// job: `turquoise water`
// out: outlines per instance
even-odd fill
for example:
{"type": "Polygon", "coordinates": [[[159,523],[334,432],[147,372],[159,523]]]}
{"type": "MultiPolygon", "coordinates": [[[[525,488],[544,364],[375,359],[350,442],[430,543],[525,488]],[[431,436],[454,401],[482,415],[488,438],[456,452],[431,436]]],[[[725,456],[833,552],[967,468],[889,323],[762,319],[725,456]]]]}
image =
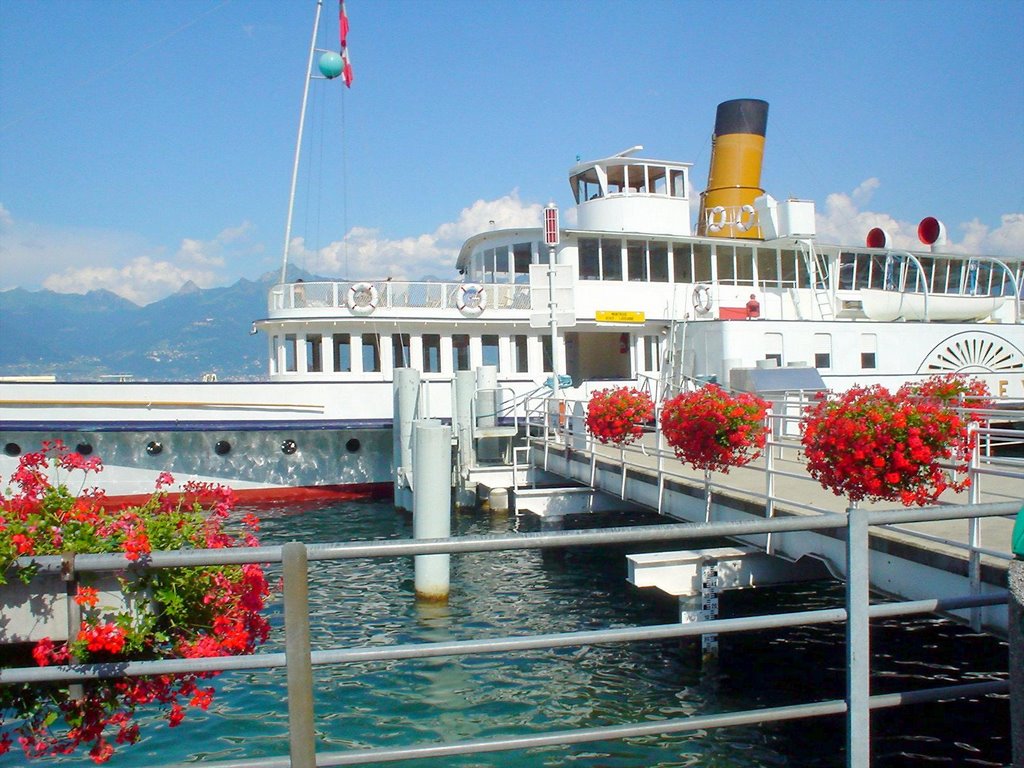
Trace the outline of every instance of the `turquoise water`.
{"type": "MultiPolygon", "coordinates": [[[[319,750],[389,747],[627,723],[842,697],[844,686],[842,626],[801,628],[721,637],[721,660],[715,669],[702,668],[692,639],[439,659],[381,662],[314,669],[319,750]]],[[[452,556],[452,595],[446,607],[416,605],[412,592],[413,562],[408,558],[311,563],[310,593],[314,648],[456,640],[674,622],[675,601],[626,584],[624,554],[636,547],[468,554],[452,556]]],[[[843,766],[844,720],[833,716],[786,725],[721,729],[693,734],[398,763],[419,768],[450,766],[580,766],[585,768],[703,766],[843,766]]],[[[222,674],[211,711],[192,713],[174,730],[158,719],[144,724],[140,744],[120,748],[108,765],[146,767],[169,763],[287,755],[285,670],[222,674]]],[[[1008,700],[992,696],[980,702],[907,707],[873,718],[875,765],[1002,765],[1010,763],[1008,700]]],[[[875,627],[875,693],[1006,675],[1006,645],[941,621],[927,620],[904,626],[882,623],[875,627]]],[[[411,537],[411,520],[384,502],[259,511],[264,520],[263,544],[295,539],[313,542],[411,537]]],[[[724,617],[841,605],[843,587],[830,581],[723,595],[724,617]]],[[[475,512],[456,516],[457,533],[505,533],[519,524],[513,517],[475,512]]],[[[607,515],[580,520],[581,525],[619,525],[658,522],[654,517],[607,515]]],[[[281,649],[282,604],[278,599],[271,606],[275,634],[266,650],[281,649]]],[[[18,765],[20,755],[7,755],[0,766],[18,765]]],[[[58,764],[87,764],[81,757],[58,764]]]]}

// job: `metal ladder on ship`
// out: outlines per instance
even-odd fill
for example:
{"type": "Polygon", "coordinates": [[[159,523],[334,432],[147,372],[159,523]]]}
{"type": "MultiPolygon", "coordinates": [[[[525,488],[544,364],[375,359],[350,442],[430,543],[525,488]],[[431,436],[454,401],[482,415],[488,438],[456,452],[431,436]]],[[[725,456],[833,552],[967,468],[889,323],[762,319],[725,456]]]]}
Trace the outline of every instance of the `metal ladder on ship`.
{"type": "Polygon", "coordinates": [[[829,284],[829,272],[827,263],[820,252],[814,246],[813,242],[808,240],[800,240],[799,245],[810,280],[820,320],[835,320],[835,311],[829,284]]]}

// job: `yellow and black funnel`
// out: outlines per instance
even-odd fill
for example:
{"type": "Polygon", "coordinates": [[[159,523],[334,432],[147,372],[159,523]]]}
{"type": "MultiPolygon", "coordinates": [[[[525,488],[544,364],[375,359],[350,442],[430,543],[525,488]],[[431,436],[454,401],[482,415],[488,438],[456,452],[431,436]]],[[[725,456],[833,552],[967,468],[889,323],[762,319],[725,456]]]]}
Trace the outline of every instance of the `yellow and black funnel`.
{"type": "Polygon", "coordinates": [[[769,103],[755,99],[735,99],[718,104],[707,187],[701,195],[701,203],[697,226],[697,235],[759,239],[760,233],[752,202],[763,193],[760,181],[769,103]]]}

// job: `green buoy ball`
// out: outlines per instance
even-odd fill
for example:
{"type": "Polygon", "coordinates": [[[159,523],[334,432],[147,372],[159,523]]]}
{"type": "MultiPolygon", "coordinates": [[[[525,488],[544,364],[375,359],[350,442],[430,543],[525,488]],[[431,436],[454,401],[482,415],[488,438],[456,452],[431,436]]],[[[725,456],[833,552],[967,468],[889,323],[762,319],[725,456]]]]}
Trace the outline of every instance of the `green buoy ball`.
{"type": "Polygon", "coordinates": [[[341,57],[338,53],[332,52],[325,52],[319,59],[318,63],[319,69],[323,76],[328,79],[333,79],[337,77],[342,73],[343,67],[343,62],[341,57]]]}

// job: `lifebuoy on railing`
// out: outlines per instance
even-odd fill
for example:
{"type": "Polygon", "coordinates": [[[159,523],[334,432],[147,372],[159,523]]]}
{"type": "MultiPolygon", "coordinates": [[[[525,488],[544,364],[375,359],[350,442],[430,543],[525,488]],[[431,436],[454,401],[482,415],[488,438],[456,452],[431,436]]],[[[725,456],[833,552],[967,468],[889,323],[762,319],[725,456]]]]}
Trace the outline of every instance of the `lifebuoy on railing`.
{"type": "Polygon", "coordinates": [[[726,225],[726,211],[724,207],[720,206],[716,206],[708,212],[708,231],[713,232],[719,232],[726,225]]]}
{"type": "Polygon", "coordinates": [[[486,308],[486,295],[484,291],[484,286],[479,284],[466,284],[460,286],[457,293],[456,302],[456,307],[464,314],[468,316],[476,316],[482,313],[486,308]]]}
{"type": "Polygon", "coordinates": [[[696,285],[693,290],[692,299],[695,310],[700,314],[706,314],[711,310],[712,300],[710,285],[702,283],[696,285]]]}
{"type": "Polygon", "coordinates": [[[376,288],[373,284],[365,282],[360,282],[350,286],[348,293],[346,302],[348,307],[352,313],[362,315],[368,315],[374,311],[379,301],[379,294],[376,288]]]}
{"type": "Polygon", "coordinates": [[[746,232],[756,226],[757,220],[756,210],[750,204],[742,206],[740,210],[740,214],[737,221],[736,226],[739,231],[746,232]]]}

